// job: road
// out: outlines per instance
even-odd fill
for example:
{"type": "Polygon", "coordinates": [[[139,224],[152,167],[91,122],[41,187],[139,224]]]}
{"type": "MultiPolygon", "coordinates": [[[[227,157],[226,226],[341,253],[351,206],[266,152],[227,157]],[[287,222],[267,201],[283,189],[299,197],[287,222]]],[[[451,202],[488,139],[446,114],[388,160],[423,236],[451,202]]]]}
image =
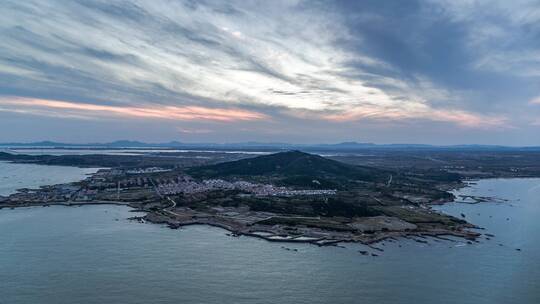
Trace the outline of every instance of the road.
{"type": "Polygon", "coordinates": [[[393,175],[391,174],[387,183],[387,187],[389,187],[391,184],[393,180],[393,175]]]}
{"type": "Polygon", "coordinates": [[[157,186],[151,177],[150,179],[149,179],[156,193],[160,198],[164,198],[170,202],[171,202],[172,205],[168,207],[162,209],[162,211],[163,211],[170,214],[175,216],[179,216],[180,215],[170,210],[173,209],[177,206],[177,204],[173,199],[168,196],[165,196],[160,193],[157,186]]]}

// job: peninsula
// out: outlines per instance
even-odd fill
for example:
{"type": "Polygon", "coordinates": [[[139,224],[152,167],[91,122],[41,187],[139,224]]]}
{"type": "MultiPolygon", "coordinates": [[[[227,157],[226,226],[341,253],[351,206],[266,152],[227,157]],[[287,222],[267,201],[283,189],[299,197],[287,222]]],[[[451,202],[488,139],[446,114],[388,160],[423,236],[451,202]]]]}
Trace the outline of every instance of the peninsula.
{"type": "MultiPolygon", "coordinates": [[[[165,224],[172,228],[197,224],[211,225],[226,229],[233,235],[248,235],[272,241],[291,242],[307,242],[319,245],[327,245],[342,242],[358,242],[369,244],[388,238],[429,236],[443,238],[448,235],[476,241],[480,234],[470,228],[477,228],[463,219],[441,214],[432,210],[431,205],[453,201],[456,197],[448,191],[463,186],[465,179],[502,176],[534,176],[540,172],[533,167],[538,154],[521,157],[519,162],[503,162],[509,155],[494,153],[499,160],[494,167],[476,162],[477,154],[464,155],[457,153],[431,151],[427,157],[419,157],[424,151],[393,153],[386,151],[384,157],[344,155],[328,158],[295,150],[257,156],[238,153],[219,153],[189,152],[183,154],[159,152],[139,155],[65,155],[61,156],[0,153],[0,160],[25,163],[107,167],[79,182],[46,186],[36,189],[21,189],[16,193],[6,197],[0,197],[0,208],[53,205],[116,204],[126,205],[146,213],[141,217],[133,218],[140,221],[165,224]]],[[[480,202],[491,198],[468,198],[480,202]]]]}

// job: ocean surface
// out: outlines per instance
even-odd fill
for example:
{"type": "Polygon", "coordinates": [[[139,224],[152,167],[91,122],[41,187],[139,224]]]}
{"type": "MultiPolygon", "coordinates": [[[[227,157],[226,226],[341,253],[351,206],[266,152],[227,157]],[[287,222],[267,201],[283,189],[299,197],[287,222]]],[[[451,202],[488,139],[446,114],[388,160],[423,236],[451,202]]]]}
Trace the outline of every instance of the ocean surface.
{"type": "Polygon", "coordinates": [[[87,175],[97,172],[98,168],[80,168],[64,166],[51,166],[28,164],[18,164],[0,161],[0,195],[4,196],[13,193],[18,189],[23,188],[37,188],[42,185],[48,185],[64,183],[82,180],[87,177],[87,175]]]}
{"type": "MultiPolygon", "coordinates": [[[[18,304],[25,303],[59,304],[66,303],[330,303],[469,303],[540,303],[540,179],[497,179],[481,181],[458,193],[505,198],[509,201],[475,204],[453,203],[438,207],[441,211],[458,216],[463,213],[470,222],[486,228],[480,232],[495,234],[491,240],[482,239],[479,243],[469,244],[463,241],[443,241],[431,239],[427,245],[408,240],[378,244],[383,253],[358,244],[344,244],[345,248],[273,243],[249,237],[228,237],[225,230],[203,226],[194,226],[173,231],[161,225],[136,223],[126,219],[137,214],[122,206],[44,207],[0,210],[0,303],[18,304]],[[366,250],[381,255],[376,257],[361,255],[357,250],[366,250]]],[[[9,175],[24,181],[18,187],[32,185],[44,178],[32,175],[50,172],[24,168],[29,165],[16,165],[32,174],[9,175]]],[[[4,181],[5,171],[0,168],[0,181],[4,181]]]]}

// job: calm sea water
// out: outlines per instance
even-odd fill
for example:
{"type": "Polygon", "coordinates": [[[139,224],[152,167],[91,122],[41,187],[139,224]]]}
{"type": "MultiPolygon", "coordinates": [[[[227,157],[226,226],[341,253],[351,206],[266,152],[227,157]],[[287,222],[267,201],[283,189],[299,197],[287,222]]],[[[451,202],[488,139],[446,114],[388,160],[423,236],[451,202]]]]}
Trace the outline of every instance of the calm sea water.
{"type": "Polygon", "coordinates": [[[62,166],[50,166],[27,164],[18,164],[0,161],[0,195],[7,195],[13,193],[18,189],[23,188],[37,188],[42,185],[48,185],[71,182],[81,180],[87,177],[87,175],[96,172],[100,169],[94,168],[81,168],[62,166]]]}
{"type": "Polygon", "coordinates": [[[174,231],[159,225],[132,223],[125,218],[135,215],[127,208],[116,206],[46,207],[0,210],[0,303],[295,303],[540,303],[540,179],[513,179],[509,180],[484,180],[461,192],[510,198],[508,203],[487,203],[472,205],[454,203],[439,207],[442,211],[459,216],[462,212],[472,222],[486,228],[486,232],[496,234],[493,239],[470,245],[463,242],[431,241],[427,245],[405,240],[396,243],[378,244],[384,250],[379,257],[362,256],[357,252],[367,247],[348,243],[344,248],[281,244],[247,237],[229,238],[223,230],[199,225],[174,231]],[[296,248],[298,252],[286,250],[281,247],[296,248]]]}

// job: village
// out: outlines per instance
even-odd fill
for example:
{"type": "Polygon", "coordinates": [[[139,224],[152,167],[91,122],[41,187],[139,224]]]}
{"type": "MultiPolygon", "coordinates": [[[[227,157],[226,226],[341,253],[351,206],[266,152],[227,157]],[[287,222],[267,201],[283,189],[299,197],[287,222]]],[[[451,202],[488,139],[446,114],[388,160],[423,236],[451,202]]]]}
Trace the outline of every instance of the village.
{"type": "Polygon", "coordinates": [[[45,186],[38,189],[21,189],[8,197],[0,197],[0,203],[7,204],[21,204],[30,205],[34,204],[66,202],[113,201],[140,200],[141,198],[158,197],[181,194],[186,195],[213,191],[236,190],[246,195],[259,196],[286,196],[335,195],[337,191],[333,189],[293,189],[286,187],[269,184],[254,183],[240,180],[231,182],[221,179],[205,179],[198,181],[188,175],[179,173],[174,176],[162,176],[160,174],[171,170],[154,167],[149,169],[102,169],[80,182],[76,183],[45,186]]]}
{"type": "Polygon", "coordinates": [[[286,187],[282,187],[269,184],[261,184],[244,181],[239,181],[231,182],[220,179],[210,179],[197,182],[188,176],[179,177],[177,182],[160,184],[157,188],[158,193],[166,195],[183,194],[221,190],[236,190],[252,194],[258,196],[285,196],[308,195],[335,195],[337,191],[332,189],[314,190],[294,190],[286,187]]]}

